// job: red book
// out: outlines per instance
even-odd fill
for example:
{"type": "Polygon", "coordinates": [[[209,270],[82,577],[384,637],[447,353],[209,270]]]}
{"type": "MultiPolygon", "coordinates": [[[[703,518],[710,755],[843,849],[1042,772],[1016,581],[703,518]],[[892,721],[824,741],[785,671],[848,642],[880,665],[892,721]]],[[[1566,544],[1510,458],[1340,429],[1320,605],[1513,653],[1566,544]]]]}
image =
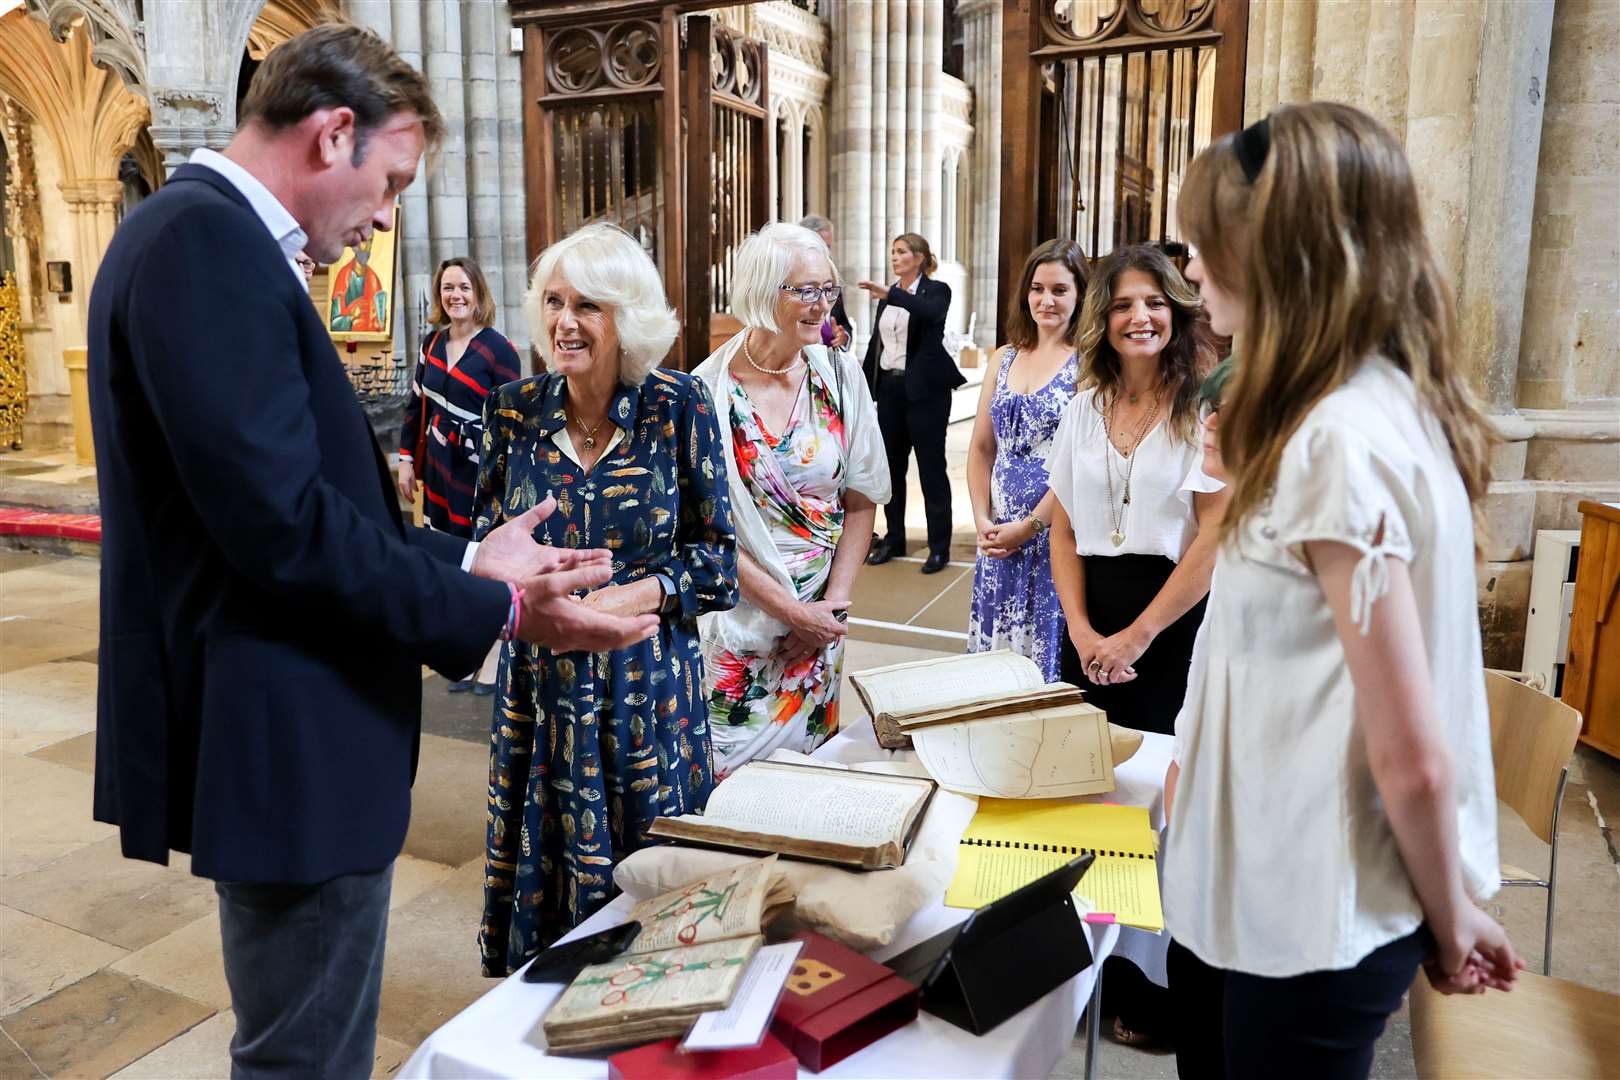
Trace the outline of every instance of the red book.
{"type": "Polygon", "coordinates": [[[772,1022],[771,1032],[787,1046],[805,1068],[818,1073],[916,1019],[918,1012],[919,989],[884,966],[817,934],[805,932],[793,936],[805,943],[772,1022]]]}
{"type": "Polygon", "coordinates": [[[780,1041],[767,1034],[763,1043],[757,1048],[683,1053],[678,1050],[680,1039],[672,1038],[613,1055],[608,1059],[610,1080],[793,1080],[797,1075],[797,1060],[780,1041]]]}

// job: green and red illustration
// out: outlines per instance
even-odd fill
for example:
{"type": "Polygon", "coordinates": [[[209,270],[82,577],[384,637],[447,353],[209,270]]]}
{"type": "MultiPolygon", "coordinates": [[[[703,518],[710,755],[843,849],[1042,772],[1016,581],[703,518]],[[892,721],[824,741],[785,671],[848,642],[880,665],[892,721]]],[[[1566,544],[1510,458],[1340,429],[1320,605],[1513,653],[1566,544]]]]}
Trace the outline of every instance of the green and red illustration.
{"type": "Polygon", "coordinates": [[[694,944],[700,925],[711,920],[723,920],[736,894],[739,885],[734,879],[728,886],[718,891],[709,888],[707,880],[693,883],[674,895],[666,906],[651,916],[656,923],[662,924],[672,920],[683,920],[689,915],[694,915],[690,922],[680,924],[676,937],[682,945],[694,944]]]}
{"type": "Polygon", "coordinates": [[[582,976],[576,979],[574,986],[606,986],[610,988],[601,999],[602,1006],[609,1007],[631,1004],[631,995],[684,972],[698,972],[740,966],[747,962],[747,958],[730,957],[704,961],[676,961],[659,959],[656,954],[630,962],[608,975],[594,976],[582,976]]]}

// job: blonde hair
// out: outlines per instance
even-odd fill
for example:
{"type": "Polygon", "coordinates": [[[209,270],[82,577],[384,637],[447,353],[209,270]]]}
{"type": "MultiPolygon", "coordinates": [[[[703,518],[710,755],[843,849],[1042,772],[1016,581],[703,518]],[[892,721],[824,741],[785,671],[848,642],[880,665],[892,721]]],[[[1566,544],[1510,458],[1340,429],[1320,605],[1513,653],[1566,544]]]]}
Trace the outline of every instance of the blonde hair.
{"type": "Polygon", "coordinates": [[[1149,245],[1134,245],[1117,249],[1093,267],[1076,330],[1076,350],[1080,358],[1079,386],[1097,388],[1092,404],[1100,411],[1119,392],[1122,376],[1122,363],[1108,339],[1109,314],[1120,278],[1128,271],[1138,271],[1153,278],[1169,304],[1172,316],[1171,337],[1158,355],[1159,383],[1172,397],[1166,429],[1176,437],[1189,442],[1195,434],[1198,407],[1197,396],[1202,379],[1215,366],[1217,351],[1201,297],[1160,249],[1149,245]]]}
{"type": "Polygon", "coordinates": [[[730,304],[732,313],[748,328],[759,328],[774,334],[782,332],[777,319],[776,308],[781,295],[780,287],[786,283],[795,263],[801,255],[819,255],[827,260],[834,282],[842,283],[827,246],[817,233],[802,225],[773,222],[746,238],[734,254],[730,304]]]}
{"type": "Polygon", "coordinates": [[[430,307],[427,322],[433,326],[446,326],[451,321],[443,310],[440,292],[443,276],[449,268],[458,267],[467,275],[473,288],[475,300],[474,321],[479,328],[488,328],[494,324],[497,312],[495,303],[484,274],[476,261],[469,257],[452,257],[441,262],[434,275],[432,282],[430,307]]]}
{"type": "Polygon", "coordinates": [[[1420,401],[1442,428],[1471,500],[1477,503],[1487,489],[1490,429],[1454,362],[1456,323],[1454,300],[1429,247],[1408,160],[1400,144],[1374,118],[1348,105],[1321,102],[1277,108],[1269,117],[1269,149],[1261,162],[1249,153],[1252,184],[1238,155],[1242,132],[1222,136],[1190,164],[1179,197],[1178,220],[1214,283],[1240,299],[1246,310],[1245,330],[1233,350],[1239,358],[1221,398],[1220,449],[1234,486],[1222,533],[1229,536],[1260,503],[1275,482],[1284,447],[1314,406],[1353,375],[1370,356],[1384,355],[1411,378],[1420,401]]]}
{"type": "Polygon", "coordinates": [[[551,363],[550,343],[544,328],[543,301],[545,285],[557,270],[578,293],[607,307],[620,343],[620,382],[639,387],[668,354],[679,332],[679,321],[667,301],[658,271],[649,255],[633,237],[615,225],[602,223],[587,225],[545,249],[536,261],[524,302],[532,341],[546,363],[551,363]]]}

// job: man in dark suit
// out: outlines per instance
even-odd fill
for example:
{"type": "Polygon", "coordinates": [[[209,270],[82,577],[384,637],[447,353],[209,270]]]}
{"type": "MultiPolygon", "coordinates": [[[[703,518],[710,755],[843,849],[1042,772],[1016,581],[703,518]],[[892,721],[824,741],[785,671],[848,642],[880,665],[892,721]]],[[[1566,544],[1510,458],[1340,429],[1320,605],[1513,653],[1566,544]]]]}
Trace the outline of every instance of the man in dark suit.
{"type": "Polygon", "coordinates": [[[119,826],[125,856],[166,863],[171,849],[190,853],[192,872],[217,881],[226,972],[236,1018],[233,1075],[367,1076],[372,1063],[392,865],[404,842],[419,741],[421,665],[459,677],[474,669],[498,635],[567,648],[614,649],[651,635],[657,618],[614,619],[569,596],[609,579],[608,552],[563,552],[538,545],[530,533],[551,509],[549,500],[477,545],[404,525],[387,467],[295,262],[301,248],[323,264],[392,223],[393,205],[444,128],[424,79],[370,31],[329,24],[292,39],[266,58],[243,105],[241,128],[223,154],[201,149],[120,226],[101,265],[89,307],[90,389],[103,520],[101,637],[94,817],[119,826]]]}
{"type": "Polygon", "coordinates": [[[916,233],[903,233],[892,242],[890,254],[894,285],[863,281],[857,285],[879,300],[863,367],[874,396],[889,462],[893,494],[886,508],[888,534],[869,554],[866,561],[874,566],[906,553],[905,503],[907,464],[914,448],[926,510],[929,553],[921,569],[924,574],[937,573],[948,564],[952,523],[952,500],[945,450],[952,391],[966,381],[943,343],[951,296],[950,286],[929,276],[938,266],[925,239],[916,233]]]}

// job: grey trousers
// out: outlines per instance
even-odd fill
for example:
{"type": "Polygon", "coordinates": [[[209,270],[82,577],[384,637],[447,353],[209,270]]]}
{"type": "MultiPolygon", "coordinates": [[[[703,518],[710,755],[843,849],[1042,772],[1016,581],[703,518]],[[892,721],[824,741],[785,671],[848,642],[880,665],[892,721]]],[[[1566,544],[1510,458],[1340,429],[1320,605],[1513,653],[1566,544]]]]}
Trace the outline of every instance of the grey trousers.
{"type": "Polygon", "coordinates": [[[343,876],[317,885],[218,882],[224,966],[237,1022],[231,1048],[233,1080],[281,1077],[366,1078],[372,1073],[393,863],[380,870],[343,876]]]}

